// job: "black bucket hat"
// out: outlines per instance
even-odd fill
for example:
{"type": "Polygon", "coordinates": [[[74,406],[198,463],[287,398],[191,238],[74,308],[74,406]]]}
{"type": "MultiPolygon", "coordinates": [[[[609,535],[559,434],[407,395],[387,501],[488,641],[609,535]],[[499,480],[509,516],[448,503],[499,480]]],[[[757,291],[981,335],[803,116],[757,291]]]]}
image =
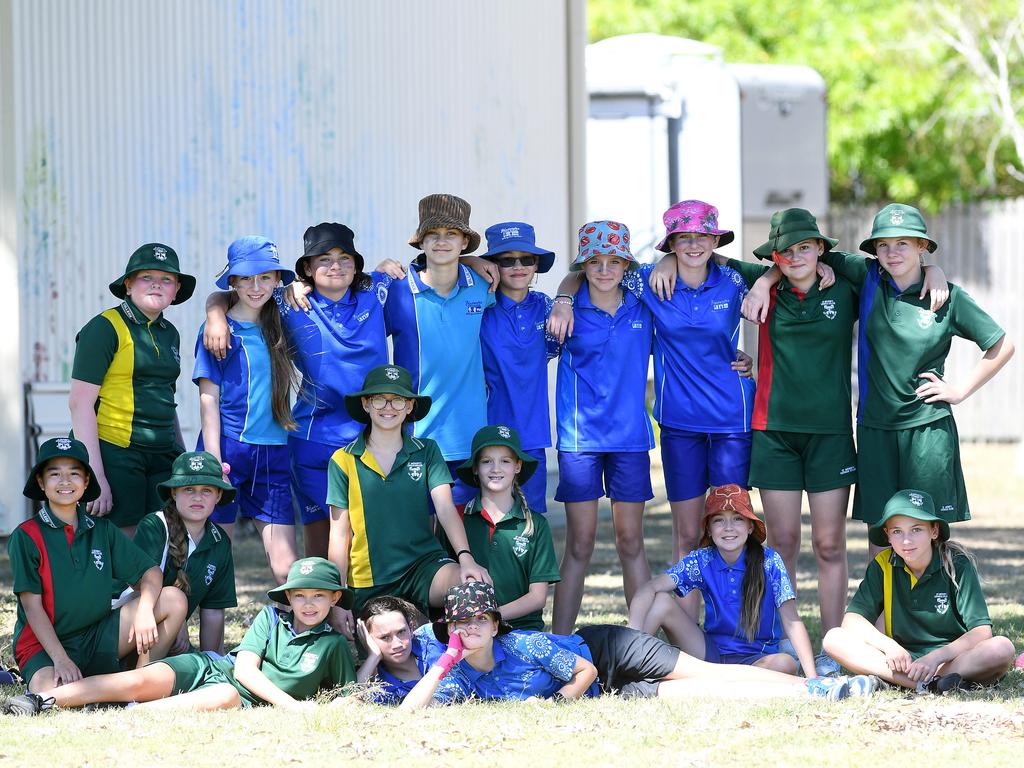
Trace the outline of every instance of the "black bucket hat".
{"type": "Polygon", "coordinates": [[[469,582],[451,587],[445,597],[443,618],[432,625],[435,637],[441,642],[446,644],[449,639],[448,623],[472,618],[478,615],[486,613],[492,614],[498,625],[498,635],[505,634],[512,631],[512,627],[502,619],[493,586],[482,582],[469,582]]]}
{"type": "Polygon", "coordinates": [[[457,476],[470,486],[479,487],[479,480],[474,470],[478,453],[484,448],[492,446],[503,446],[509,448],[522,463],[522,467],[518,475],[517,479],[520,484],[526,483],[536,470],[538,465],[538,459],[527,454],[522,449],[519,435],[516,430],[507,426],[498,425],[494,426],[486,426],[477,431],[473,438],[470,458],[456,469],[457,476]]]}
{"type": "Polygon", "coordinates": [[[174,461],[170,477],[157,485],[158,494],[165,501],[170,497],[172,488],[204,485],[218,488],[223,492],[219,504],[230,503],[235,497],[235,488],[224,479],[221,462],[209,452],[203,451],[181,453],[174,461]]]}
{"type": "Polygon", "coordinates": [[[413,411],[405,418],[407,422],[417,421],[427,414],[431,406],[431,397],[418,395],[413,389],[411,373],[403,367],[394,365],[386,365],[374,368],[366,376],[361,390],[345,396],[345,407],[350,417],[361,423],[370,423],[369,414],[362,407],[361,398],[379,394],[391,394],[401,396],[414,401],[413,411]]]}
{"type": "Polygon", "coordinates": [[[41,445],[38,452],[36,461],[29,473],[23,491],[23,495],[31,500],[46,501],[47,497],[37,481],[37,477],[49,461],[58,458],[70,458],[76,460],[84,466],[88,474],[89,481],[79,502],[90,502],[98,498],[100,494],[100,488],[95,475],[89,463],[88,451],[83,442],[70,437],[59,437],[48,440],[41,445]]]}
{"type": "Polygon", "coordinates": [[[117,298],[124,299],[128,293],[124,282],[133,274],[145,270],[157,270],[176,275],[181,285],[171,305],[178,305],[188,300],[192,295],[196,286],[196,277],[180,272],[178,256],[172,247],[159,243],[148,243],[137,248],[130,257],[122,276],[109,284],[109,290],[117,298]]]}
{"type": "Polygon", "coordinates": [[[303,235],[303,255],[296,261],[295,268],[296,275],[301,279],[307,279],[303,267],[306,259],[324,254],[336,247],[354,258],[357,274],[364,272],[364,258],[354,247],[354,231],[347,226],[339,223],[325,222],[308,228],[303,235]]]}
{"type": "Polygon", "coordinates": [[[296,561],[290,566],[287,579],[285,583],[267,593],[269,598],[277,603],[288,604],[286,591],[296,589],[313,589],[329,591],[341,591],[342,594],[336,604],[347,609],[353,606],[353,592],[347,588],[342,580],[340,571],[335,564],[321,557],[308,557],[296,561]]]}

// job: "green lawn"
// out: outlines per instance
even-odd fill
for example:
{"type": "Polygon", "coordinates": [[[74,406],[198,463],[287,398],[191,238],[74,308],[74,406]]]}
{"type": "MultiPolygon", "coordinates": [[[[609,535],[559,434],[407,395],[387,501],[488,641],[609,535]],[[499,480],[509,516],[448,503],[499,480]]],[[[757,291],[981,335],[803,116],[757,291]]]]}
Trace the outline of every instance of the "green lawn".
{"type": "MultiPolygon", "coordinates": [[[[264,765],[338,764],[355,759],[388,765],[403,757],[432,764],[475,756],[484,763],[550,765],[582,760],[591,765],[633,764],[708,765],[753,761],[774,765],[860,765],[879,759],[927,760],[934,765],[1017,765],[1024,742],[1024,673],[1014,672],[992,691],[937,699],[884,692],[867,701],[855,700],[831,704],[811,699],[770,702],[697,700],[682,702],[601,699],[569,704],[473,704],[408,714],[367,706],[325,708],[313,714],[294,714],[266,709],[208,714],[149,715],[143,711],[66,712],[29,719],[4,719],[0,725],[0,762],[6,765],[136,765],[158,760],[197,765],[237,763],[249,759],[264,765]]],[[[1004,446],[964,446],[964,459],[975,520],[954,530],[954,535],[977,553],[996,630],[1007,635],[1024,651],[1024,516],[1014,496],[1023,478],[1017,470],[1017,448],[1004,446]]],[[[580,623],[623,622],[626,617],[609,523],[604,522],[590,575],[580,623]]],[[[228,642],[237,641],[264,601],[269,575],[252,533],[235,543],[240,606],[229,611],[228,642]]],[[[819,636],[806,514],[804,544],[797,581],[802,614],[816,644],[819,636]]],[[[655,570],[667,561],[669,522],[666,503],[650,504],[647,528],[648,551],[655,570]]],[[[9,665],[14,606],[6,558],[0,554],[0,657],[9,665]]],[[[851,524],[849,554],[852,592],[866,563],[866,539],[860,524],[851,524]]],[[[556,529],[556,548],[561,551],[561,531],[556,529]]]]}

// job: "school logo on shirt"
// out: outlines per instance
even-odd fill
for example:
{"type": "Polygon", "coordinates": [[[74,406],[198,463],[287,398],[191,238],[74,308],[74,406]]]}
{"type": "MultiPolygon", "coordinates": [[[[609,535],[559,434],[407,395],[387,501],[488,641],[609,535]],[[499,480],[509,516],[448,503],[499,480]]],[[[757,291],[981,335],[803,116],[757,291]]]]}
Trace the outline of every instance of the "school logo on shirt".
{"type": "Polygon", "coordinates": [[[361,323],[365,321],[369,316],[370,315],[369,311],[363,313],[356,318],[357,322],[361,323]]]}
{"type": "Polygon", "coordinates": [[[305,652],[300,659],[300,671],[307,674],[313,671],[316,667],[319,655],[311,652],[305,652]]]}
{"type": "Polygon", "coordinates": [[[481,314],[483,310],[481,302],[477,301],[468,301],[465,303],[466,309],[466,315],[472,315],[481,314]]]}
{"type": "Polygon", "coordinates": [[[935,610],[939,615],[943,615],[949,610],[949,598],[948,593],[944,592],[935,594],[935,610]]]}
{"type": "Polygon", "coordinates": [[[925,330],[934,324],[935,318],[935,313],[928,309],[922,307],[918,309],[917,325],[922,329],[925,330]]]}
{"type": "Polygon", "coordinates": [[[206,569],[206,573],[204,579],[206,585],[209,586],[211,585],[215,575],[216,571],[216,565],[208,562],[206,569]]]}
{"type": "Polygon", "coordinates": [[[158,246],[153,248],[153,257],[160,261],[165,261],[167,258],[167,252],[165,248],[158,246]]]}
{"type": "Polygon", "coordinates": [[[103,553],[102,550],[96,549],[92,549],[91,553],[93,560],[94,565],[98,571],[102,571],[104,567],[103,553]]]}
{"type": "Polygon", "coordinates": [[[730,307],[730,301],[714,301],[712,304],[712,311],[719,311],[728,310],[730,307]]]}
{"type": "Polygon", "coordinates": [[[529,539],[521,535],[519,535],[513,538],[513,552],[518,557],[522,557],[527,554],[529,547],[529,539]]]}
{"type": "Polygon", "coordinates": [[[204,459],[200,456],[195,456],[190,458],[189,462],[189,466],[192,471],[197,472],[201,470],[204,465],[204,459]]]}
{"type": "Polygon", "coordinates": [[[822,310],[825,317],[831,320],[836,318],[837,314],[835,303],[833,299],[822,300],[821,304],[822,310]]]}
{"type": "Polygon", "coordinates": [[[915,492],[909,492],[908,497],[909,501],[915,506],[919,507],[923,506],[924,500],[922,494],[915,492]]]}
{"type": "Polygon", "coordinates": [[[645,327],[643,321],[633,321],[631,324],[631,328],[635,330],[641,330],[645,327]]]}
{"type": "Polygon", "coordinates": [[[409,462],[407,466],[407,472],[410,479],[414,481],[419,481],[423,475],[423,462],[416,461],[418,462],[409,462]]]}
{"type": "Polygon", "coordinates": [[[70,450],[71,446],[71,442],[69,438],[58,438],[56,441],[56,446],[58,450],[65,451],[70,450]]]}

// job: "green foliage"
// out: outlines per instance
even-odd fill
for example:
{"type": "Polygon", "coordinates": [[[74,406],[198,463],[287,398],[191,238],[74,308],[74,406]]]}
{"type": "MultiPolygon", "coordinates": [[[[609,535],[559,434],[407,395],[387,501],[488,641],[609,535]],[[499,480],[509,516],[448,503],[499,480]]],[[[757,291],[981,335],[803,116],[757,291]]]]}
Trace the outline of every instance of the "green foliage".
{"type": "MultiPolygon", "coordinates": [[[[832,199],[839,203],[902,199],[933,211],[952,201],[1022,195],[1024,186],[1005,171],[1005,165],[1021,163],[1010,140],[996,144],[993,177],[986,173],[986,153],[1000,129],[999,120],[960,57],[940,40],[936,20],[926,4],[911,0],[839,0],[826,3],[786,0],[588,0],[590,40],[637,32],[654,32],[700,40],[721,47],[729,62],[809,65],[821,73],[829,89],[828,140],[832,199]]],[[[991,3],[975,3],[970,12],[982,28],[996,29],[1020,9],[1020,1],[1001,0],[991,3]]],[[[1024,77],[1024,61],[1010,63],[1024,77]]]]}

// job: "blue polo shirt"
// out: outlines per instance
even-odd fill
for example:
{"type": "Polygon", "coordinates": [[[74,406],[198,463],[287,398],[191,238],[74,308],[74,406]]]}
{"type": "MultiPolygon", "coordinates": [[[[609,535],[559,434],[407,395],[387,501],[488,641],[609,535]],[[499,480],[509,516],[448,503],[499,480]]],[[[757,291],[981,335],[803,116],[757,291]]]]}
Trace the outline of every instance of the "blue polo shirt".
{"type": "MultiPolygon", "coordinates": [[[[381,663],[378,667],[375,682],[379,684],[372,692],[370,698],[376,704],[398,706],[411,691],[420,680],[401,680],[389,673],[381,663]]],[[[446,646],[435,638],[432,631],[432,625],[427,624],[418,628],[413,634],[411,652],[421,675],[425,675],[429,668],[446,650],[446,646]]],[[[451,703],[464,698],[462,686],[455,682],[450,675],[441,680],[433,697],[436,702],[444,704],[451,703]]]]}
{"type": "Polygon", "coordinates": [[[231,346],[225,359],[219,361],[202,346],[205,321],[199,331],[195,349],[195,362],[192,379],[197,385],[200,378],[206,378],[219,387],[221,434],[246,444],[283,445],[287,443],[287,431],[273,418],[272,403],[272,380],[269,353],[259,324],[238,321],[228,316],[231,346]]]}
{"type": "Polygon", "coordinates": [[[344,396],[360,390],[368,370],[388,363],[383,305],[387,298],[391,277],[371,272],[372,287],[364,291],[348,291],[337,301],[331,301],[314,290],[307,296],[312,306],[308,312],[291,309],[284,300],[282,290],[277,288],[274,293],[295,364],[301,375],[301,384],[293,409],[293,417],[298,426],[295,437],[326,445],[339,446],[349,443],[361,433],[364,425],[349,418],[344,406],[344,396]]]}
{"type": "MultiPolygon", "coordinates": [[[[493,646],[495,665],[490,672],[479,672],[464,659],[454,666],[448,676],[463,698],[474,697],[485,700],[523,700],[532,696],[548,698],[572,679],[577,656],[592,662],[590,650],[580,637],[575,635],[563,636],[524,630],[516,630],[495,638],[493,646]]],[[[585,697],[600,696],[600,685],[595,681],[586,691],[585,697]]]]}
{"type": "Polygon", "coordinates": [[[551,436],[548,397],[547,360],[558,355],[560,347],[558,340],[546,332],[545,326],[553,301],[543,293],[530,291],[522,302],[515,302],[499,291],[496,295],[496,304],[484,313],[480,334],[487,395],[487,423],[492,424],[506,424],[518,430],[524,451],[551,447],[551,436]]]}
{"type": "Polygon", "coordinates": [[[387,332],[393,337],[394,363],[407,369],[412,373],[413,387],[418,393],[432,398],[432,406],[427,416],[412,424],[414,436],[431,439],[438,443],[446,461],[469,458],[473,435],[488,422],[480,336],[484,311],[496,301],[487,284],[466,267],[460,265],[458,282],[446,298],[420,279],[421,266],[414,263],[408,270],[406,278],[391,285],[384,312],[387,332]]]}
{"type": "Polygon", "coordinates": [[[671,299],[663,302],[650,288],[647,281],[655,265],[646,265],[626,276],[622,285],[643,301],[654,317],[654,367],[655,401],[653,416],[659,424],[686,431],[710,433],[732,433],[749,431],[754,398],[754,381],[749,378],[742,378],[730,367],[736,356],[741,322],[740,305],[748,290],[739,272],[710,262],[708,279],[697,288],[690,288],[679,281],[671,299]]]}
{"type": "Polygon", "coordinates": [[[770,548],[764,546],[764,562],[765,590],[761,605],[758,631],[753,641],[748,641],[738,623],[743,601],[742,583],[746,568],[746,549],[733,565],[727,564],[714,546],[694,550],[666,571],[676,584],[676,594],[684,596],[694,589],[698,589],[704,597],[705,611],[704,633],[713,640],[722,655],[734,654],[747,655],[758,653],[768,654],[777,652],[783,632],[777,608],[783,603],[796,597],[781,556],[770,548]]]}
{"type": "Polygon", "coordinates": [[[623,291],[623,302],[612,316],[592,304],[587,284],[584,280],[576,297],[574,331],[563,345],[557,371],[556,406],[558,450],[569,452],[649,451],[654,446],[652,426],[646,410],[646,392],[648,363],[652,347],[653,325],[650,311],[636,296],[627,291],[623,291]]]}

